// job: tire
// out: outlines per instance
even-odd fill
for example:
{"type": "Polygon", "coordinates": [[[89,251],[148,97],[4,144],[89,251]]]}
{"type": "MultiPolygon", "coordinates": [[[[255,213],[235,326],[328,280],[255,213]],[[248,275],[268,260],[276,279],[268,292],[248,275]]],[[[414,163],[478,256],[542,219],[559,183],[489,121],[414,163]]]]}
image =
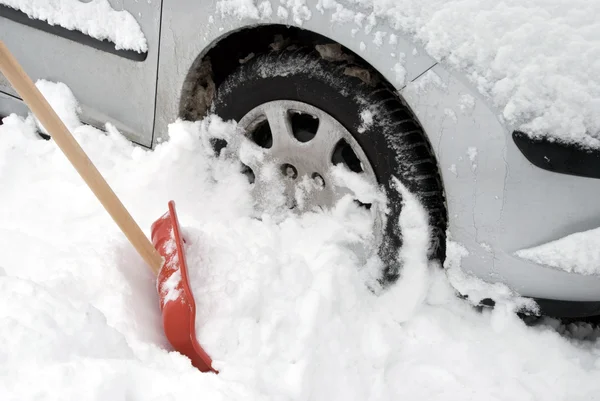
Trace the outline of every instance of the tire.
{"type": "Polygon", "coordinates": [[[389,202],[383,242],[379,254],[386,267],[382,273],[382,284],[388,284],[398,279],[401,269],[396,257],[402,244],[402,236],[398,224],[402,200],[398,191],[393,188],[393,176],[399,179],[422,203],[429,215],[431,234],[429,258],[443,261],[445,254],[446,211],[442,185],[436,161],[423,130],[409,108],[400,101],[393,88],[377,80],[378,74],[345,61],[334,62],[323,59],[317,51],[305,47],[275,51],[258,55],[241,65],[217,87],[210,111],[225,119],[238,121],[256,106],[275,100],[292,100],[306,103],[328,113],[344,126],[356,140],[369,160],[379,183],[385,190],[389,202]],[[365,109],[370,110],[375,117],[370,125],[364,126],[360,116],[365,109]]]}

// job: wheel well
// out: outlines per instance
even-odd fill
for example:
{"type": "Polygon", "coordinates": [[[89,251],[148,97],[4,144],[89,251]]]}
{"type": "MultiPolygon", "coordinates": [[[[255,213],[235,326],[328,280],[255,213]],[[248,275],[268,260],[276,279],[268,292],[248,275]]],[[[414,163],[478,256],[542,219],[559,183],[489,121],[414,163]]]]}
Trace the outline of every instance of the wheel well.
{"type": "Polygon", "coordinates": [[[317,33],[296,27],[277,24],[267,25],[258,25],[230,32],[226,35],[216,40],[208,50],[199,55],[193,63],[185,79],[182,89],[179,106],[179,117],[188,120],[196,120],[205,116],[209,108],[215,88],[242,63],[246,61],[254,55],[289,46],[310,47],[322,48],[321,54],[325,57],[351,57],[354,65],[364,70],[354,72],[361,75],[361,79],[374,79],[384,81],[391,86],[372,66],[357,54],[326,37],[317,33]]]}
{"type": "MultiPolygon", "coordinates": [[[[388,80],[364,59],[354,52],[329,38],[311,31],[286,25],[270,24],[266,25],[258,25],[231,32],[215,41],[209,49],[199,55],[193,63],[183,84],[179,106],[179,118],[190,121],[199,120],[208,114],[217,88],[239,65],[249,60],[255,55],[292,46],[315,48],[324,59],[332,61],[350,60],[353,66],[351,74],[370,84],[378,82],[384,84],[395,94],[398,101],[410,108],[388,80]]],[[[436,155],[423,129],[423,139],[438,170],[438,175],[442,193],[445,199],[444,188],[436,155]]],[[[447,208],[444,201],[443,216],[438,216],[444,223],[436,225],[438,230],[443,229],[443,234],[438,234],[445,236],[447,217],[447,208]]],[[[435,257],[443,262],[445,258],[445,244],[437,244],[435,257]]]]}

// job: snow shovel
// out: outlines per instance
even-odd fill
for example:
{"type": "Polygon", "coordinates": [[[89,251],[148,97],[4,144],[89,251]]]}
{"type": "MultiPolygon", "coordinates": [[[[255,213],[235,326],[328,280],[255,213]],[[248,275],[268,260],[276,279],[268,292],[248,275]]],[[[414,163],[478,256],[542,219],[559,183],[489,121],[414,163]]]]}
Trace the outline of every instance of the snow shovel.
{"type": "Polygon", "coordinates": [[[156,277],[163,322],[163,328],[167,338],[175,350],[188,357],[194,366],[203,372],[218,372],[212,368],[212,361],[197,341],[195,330],[195,303],[189,286],[183,242],[173,200],[168,203],[168,212],[155,221],[151,228],[152,244],[120,201],[64,124],[2,41],[0,39],[0,70],[49,133],[59,147],[149,267],[156,277]]]}

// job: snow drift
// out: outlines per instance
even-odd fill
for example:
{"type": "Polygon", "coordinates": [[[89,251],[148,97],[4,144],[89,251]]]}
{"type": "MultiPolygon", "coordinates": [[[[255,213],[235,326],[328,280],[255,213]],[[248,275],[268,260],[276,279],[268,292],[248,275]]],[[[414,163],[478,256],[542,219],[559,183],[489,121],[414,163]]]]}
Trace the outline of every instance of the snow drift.
{"type": "MultiPolygon", "coordinates": [[[[192,368],[187,359],[169,349],[162,334],[155,279],[54,143],[37,138],[35,119],[10,115],[0,126],[0,337],[0,400],[132,400],[201,398],[205,400],[395,400],[399,399],[590,400],[599,392],[600,352],[597,332],[583,326],[558,328],[570,336],[562,337],[553,326],[528,327],[512,313],[512,301],[500,299],[497,309],[478,312],[457,297],[442,269],[426,264],[422,251],[424,229],[419,206],[405,193],[405,208],[399,222],[412,236],[401,256],[407,261],[402,280],[389,291],[379,292],[373,282],[372,261],[358,257],[357,249],[368,244],[367,217],[349,203],[340,202],[332,212],[258,220],[252,217],[247,181],[234,164],[215,160],[207,144],[210,137],[234,132],[235,127],[211,116],[197,123],[175,121],[169,128],[170,139],[151,152],[132,145],[109,124],[104,131],[72,121],[74,135],[148,235],[151,223],[165,212],[168,200],[177,200],[178,213],[189,242],[189,263],[199,308],[199,338],[216,362],[221,374],[203,374],[192,368]]],[[[39,86],[66,118],[73,115],[73,99],[47,82],[39,86]]],[[[450,246],[451,280],[468,288],[468,277],[460,275],[460,251],[450,246]]],[[[470,286],[482,290],[481,282],[470,286]]]]}

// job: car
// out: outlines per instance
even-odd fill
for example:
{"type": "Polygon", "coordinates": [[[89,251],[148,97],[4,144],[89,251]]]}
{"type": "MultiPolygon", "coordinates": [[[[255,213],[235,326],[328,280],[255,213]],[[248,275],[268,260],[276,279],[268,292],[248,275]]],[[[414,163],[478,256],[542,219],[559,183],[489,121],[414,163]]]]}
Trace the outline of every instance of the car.
{"type": "MultiPolygon", "coordinates": [[[[100,127],[110,121],[131,141],[150,150],[167,138],[168,124],[177,119],[196,121],[211,113],[238,123],[249,139],[281,164],[281,173],[290,178],[290,190],[305,177],[319,186],[304,207],[291,199],[287,206],[302,212],[307,206],[330,207],[342,193],[331,185],[330,167],[341,164],[382,187],[390,200],[388,215],[379,226],[381,242],[379,253],[385,265],[381,281],[391,286],[403,271],[395,258],[404,240],[396,222],[401,211],[401,197],[394,184],[395,177],[417,197],[426,210],[430,227],[429,258],[444,263],[449,239],[463,247],[462,269],[485,282],[504,284],[517,294],[536,301],[543,315],[574,317],[600,314],[600,275],[569,269],[530,257],[525,252],[575,234],[595,229],[600,223],[600,167],[598,154],[572,144],[528,135],[503,119],[497,105],[481,92],[467,75],[434,58],[415,38],[400,31],[388,21],[368,13],[354,12],[337,2],[308,1],[272,3],[268,1],[116,0],[70,1],[71,9],[58,8],[54,2],[35,10],[35,2],[0,0],[0,36],[32,78],[65,82],[80,102],[82,122],[100,127]]],[[[27,113],[27,109],[9,83],[0,75],[0,116],[27,113]]],[[[265,184],[258,165],[242,165],[256,189],[265,184]]],[[[217,155],[232,144],[216,139],[214,145],[217,155]]]]}

